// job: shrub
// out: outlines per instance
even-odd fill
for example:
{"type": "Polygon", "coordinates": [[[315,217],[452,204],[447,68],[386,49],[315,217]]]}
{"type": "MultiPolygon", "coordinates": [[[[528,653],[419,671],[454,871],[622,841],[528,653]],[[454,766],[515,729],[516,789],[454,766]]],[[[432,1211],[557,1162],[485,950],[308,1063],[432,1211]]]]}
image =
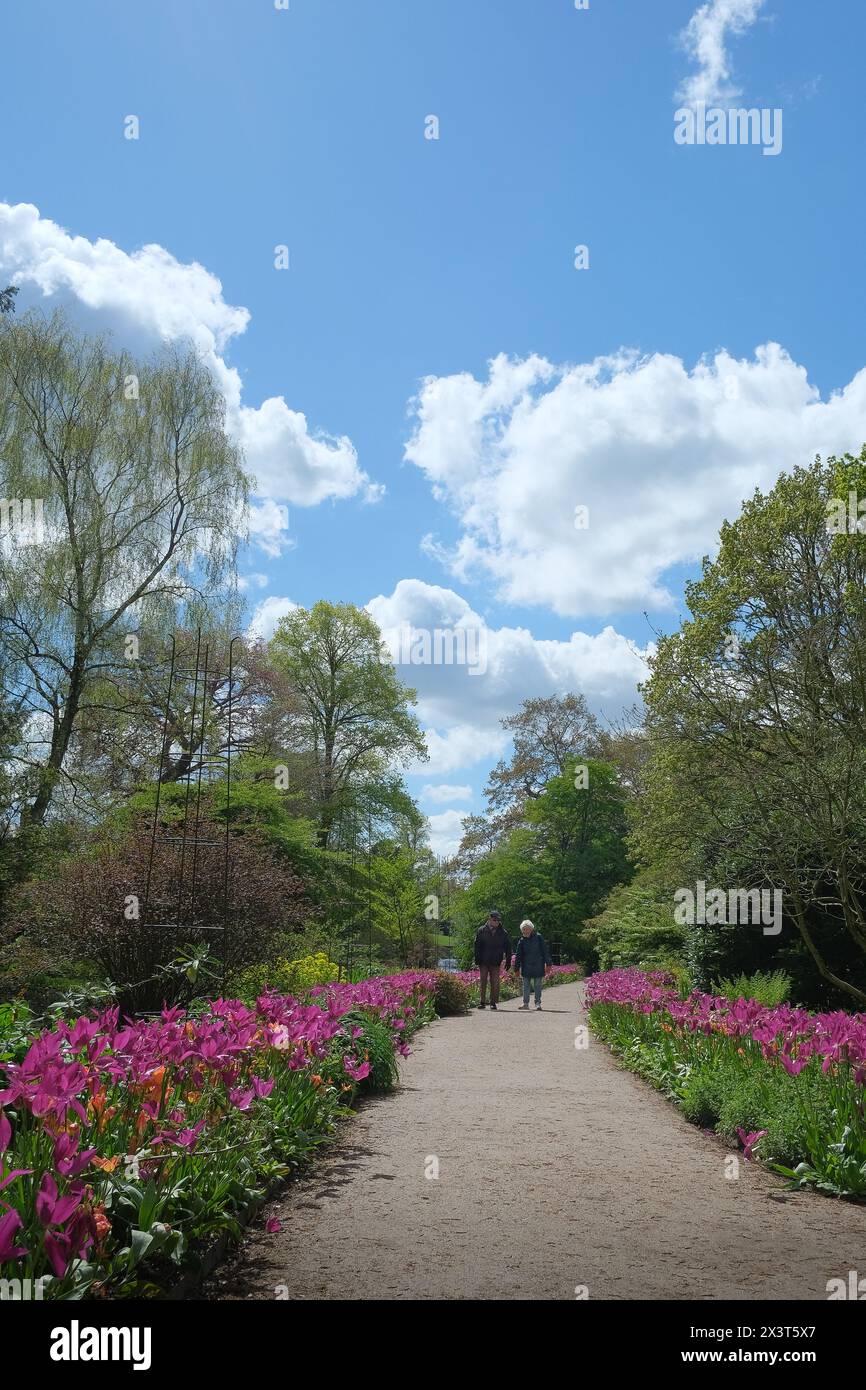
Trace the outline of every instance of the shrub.
{"type": "Polygon", "coordinates": [[[636,880],[631,884],[618,887],[609,895],[601,913],[587,922],[585,934],[597,951],[600,970],[632,966],[657,969],[673,960],[682,960],[686,937],[685,928],[673,921],[673,896],[654,885],[636,880]]]}
{"type": "Polygon", "coordinates": [[[657,969],[668,976],[677,990],[681,998],[685,999],[695,987],[694,981],[687,967],[675,957],[659,960],[657,969]]]}
{"type": "Polygon", "coordinates": [[[19,1061],[33,1034],[32,1012],[26,1003],[22,1001],[0,1003],[0,1066],[7,1060],[19,1061]]]}
{"type": "Polygon", "coordinates": [[[329,959],[325,952],[317,952],[294,960],[282,956],[271,962],[250,967],[239,975],[236,982],[236,990],[242,997],[251,999],[267,990],[286,995],[298,994],[317,985],[329,983],[337,980],[340,975],[340,966],[329,959]]]}
{"type": "Polygon", "coordinates": [[[437,971],[434,998],[434,1006],[438,1017],[457,1016],[468,1012],[470,1004],[470,995],[468,986],[455,974],[444,971],[437,971]]]}
{"type": "Polygon", "coordinates": [[[203,820],[199,823],[196,846],[188,844],[184,858],[178,825],[158,827],[151,852],[152,825],[143,819],[113,841],[96,840],[89,850],[69,858],[55,869],[50,878],[29,881],[20,889],[15,903],[16,931],[55,952],[92,959],[115,984],[122,1012],[158,1011],[163,1005],[185,1004],[218,983],[224,957],[230,975],[267,959],[277,939],[310,914],[302,880],[251,832],[229,835],[227,846],[224,826],[203,820]],[[192,950],[209,945],[209,965],[200,972],[171,966],[192,944],[192,950]],[[228,912],[225,916],[226,853],[228,857],[228,912]]]}
{"type": "Polygon", "coordinates": [[[839,1137],[840,1124],[828,1089],[815,1078],[804,1074],[796,1078],[774,1078],[772,1101],[763,1125],[768,1132],[760,1144],[759,1152],[761,1157],[792,1168],[811,1155],[812,1136],[817,1132],[822,1147],[829,1147],[830,1141],[839,1137]]]}
{"type": "Polygon", "coordinates": [[[770,1112],[770,1098],[766,1081],[766,1067],[752,1068],[742,1066],[725,1066],[720,1071],[720,1097],[719,1114],[716,1126],[718,1132],[731,1142],[735,1141],[740,1130],[746,1133],[755,1132],[766,1127],[766,1120],[770,1112]]]}
{"type": "MultiPolygon", "coordinates": [[[[57,954],[36,943],[16,926],[4,932],[0,941],[2,945],[0,965],[0,1000],[11,1001],[25,997],[38,1009],[47,1004],[56,987],[56,982],[63,972],[63,965],[57,954]]],[[[70,964],[67,956],[66,965],[68,970],[70,964]]]]}

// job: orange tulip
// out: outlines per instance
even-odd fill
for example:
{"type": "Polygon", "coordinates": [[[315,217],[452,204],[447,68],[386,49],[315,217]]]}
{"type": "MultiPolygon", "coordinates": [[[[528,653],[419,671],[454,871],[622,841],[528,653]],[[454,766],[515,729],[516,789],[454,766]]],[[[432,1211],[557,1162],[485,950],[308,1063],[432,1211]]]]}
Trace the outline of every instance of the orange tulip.
{"type": "Polygon", "coordinates": [[[65,1134],[73,1138],[77,1138],[79,1131],[79,1125],[71,1122],[63,1123],[57,1116],[51,1115],[46,1115],[43,1120],[44,1127],[51,1133],[58,1137],[65,1134]]]}
{"type": "Polygon", "coordinates": [[[104,1204],[94,1208],[93,1214],[95,1235],[97,1244],[101,1245],[111,1231],[112,1227],[111,1223],[106,1214],[104,1204]]]}
{"type": "Polygon", "coordinates": [[[92,1161],[93,1165],[102,1171],[110,1173],[114,1172],[120,1161],[120,1155],[116,1155],[109,1158],[95,1157],[92,1161]]]}

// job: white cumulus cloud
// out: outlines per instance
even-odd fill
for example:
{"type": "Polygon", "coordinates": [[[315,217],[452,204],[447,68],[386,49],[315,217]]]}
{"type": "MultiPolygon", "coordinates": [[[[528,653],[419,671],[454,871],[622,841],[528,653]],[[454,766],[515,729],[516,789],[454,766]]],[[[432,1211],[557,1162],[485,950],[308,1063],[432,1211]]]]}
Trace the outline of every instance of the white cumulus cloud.
{"type": "Polygon", "coordinates": [[[414,579],[402,579],[389,596],[379,595],[366,606],[384,633],[408,632],[412,639],[396,646],[396,671],[402,682],[418,691],[418,715],[424,726],[430,760],[416,770],[443,776],[480,764],[490,765],[505,752],[510,738],[500,727],[500,719],[514,712],[525,698],[583,692],[591,709],[603,718],[615,720],[635,701],[637,683],[645,679],[652,643],[641,649],[609,625],[596,635],[575,631],[567,640],[538,639],[525,627],[491,627],[456,591],[414,579]],[[436,645],[417,640],[439,632],[452,632],[462,627],[478,634],[473,650],[484,658],[473,675],[467,665],[439,663],[423,659],[436,645]]]}
{"type": "Polygon", "coordinates": [[[424,546],[458,579],[492,578],[500,597],[512,604],[548,606],[564,617],[672,607],[673,599],[663,577],[672,566],[693,563],[714,550],[721,521],[735,517],[756,486],[771,487],[781,472],[831,452],[858,451],[866,438],[866,370],[860,370],[842,390],[823,400],[805,371],[781,346],[769,342],[743,361],[720,349],[690,368],[676,355],[624,352],[583,364],[557,366],[541,358],[492,360],[486,381],[466,373],[425,379],[412,405],[416,424],[405,451],[453,513],[461,530],[450,547],[429,535],[424,546]]]}

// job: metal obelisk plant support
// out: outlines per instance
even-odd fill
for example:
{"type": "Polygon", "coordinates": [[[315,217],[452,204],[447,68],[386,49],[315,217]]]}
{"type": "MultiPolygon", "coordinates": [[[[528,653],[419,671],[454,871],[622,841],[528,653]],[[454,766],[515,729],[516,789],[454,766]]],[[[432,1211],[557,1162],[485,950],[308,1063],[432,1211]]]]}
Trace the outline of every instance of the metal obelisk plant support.
{"type": "Polygon", "coordinates": [[[194,667],[178,667],[176,637],[171,635],[168,682],[159,760],[156,793],[142,917],[142,929],[181,931],[185,927],[191,931],[214,930],[222,934],[221,990],[226,993],[230,952],[230,837],[233,724],[234,646],[239,639],[236,635],[229,643],[226,703],[227,729],[224,750],[208,756],[206,749],[208,700],[213,706],[214,698],[208,694],[208,677],[210,666],[210,647],[206,643],[203,654],[200,627],[196,634],[194,667]],[[173,693],[179,676],[186,676],[192,679],[192,703],[189,720],[189,759],[182,780],[185,784],[181,835],[168,837],[168,842],[180,845],[175,921],[150,923],[149,917],[155,849],[166,770],[169,765],[172,739],[169,733],[173,693]],[[195,918],[199,846],[213,847],[221,842],[201,839],[202,780],[205,769],[224,765],[226,786],[223,879],[223,926],[207,927],[195,918]],[[190,806],[192,800],[194,823],[190,834],[190,806]],[[183,902],[188,897],[186,921],[183,902]],[[192,797],[194,776],[196,781],[194,801],[192,797]],[[190,878],[188,895],[186,879],[190,878]]]}
{"type": "Polygon", "coordinates": [[[224,915],[224,938],[222,985],[222,994],[226,994],[229,951],[230,914],[229,909],[229,847],[231,791],[232,715],[233,669],[233,650],[238,637],[232,637],[229,644],[228,665],[227,732],[226,751],[226,794],[224,872],[224,899],[223,903],[224,915]]]}

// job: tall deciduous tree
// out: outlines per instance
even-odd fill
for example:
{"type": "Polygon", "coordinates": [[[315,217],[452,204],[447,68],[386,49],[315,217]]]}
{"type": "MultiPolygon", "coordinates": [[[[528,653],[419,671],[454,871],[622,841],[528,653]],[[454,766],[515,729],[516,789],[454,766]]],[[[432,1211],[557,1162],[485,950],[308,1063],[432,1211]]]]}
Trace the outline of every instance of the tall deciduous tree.
{"type": "Polygon", "coordinates": [[[412,710],[416,694],[398,680],[377,626],[371,616],[353,605],[318,602],[311,610],[295,609],[281,620],[269,648],[275,665],[286,675],[301,705],[299,720],[306,742],[315,759],[317,813],[320,846],[327,847],[342,805],[353,799],[357,784],[380,781],[392,764],[405,764],[412,758],[427,758],[423,735],[412,710]]]}
{"type": "Polygon", "coordinates": [[[549,909],[568,924],[563,936],[570,930],[579,930],[584,920],[594,912],[610,889],[630,877],[630,867],[626,850],[626,794],[616,769],[602,761],[590,760],[578,770],[573,764],[564,775],[551,778],[540,797],[529,808],[529,822],[537,831],[540,855],[549,887],[546,894],[549,909]]]}
{"type": "Polygon", "coordinates": [[[580,693],[524,700],[518,712],[501,720],[502,727],[513,737],[513,753],[508,761],[500,761],[491,773],[486,791],[491,810],[500,813],[507,812],[515,805],[522,810],[526,803],[540,797],[551,778],[564,775],[567,766],[582,754],[591,754],[597,745],[599,736],[598,724],[588,708],[585,698],[580,693]]]}
{"type": "Polygon", "coordinates": [[[858,499],[866,496],[866,449],[857,457],[830,458],[782,477],[767,496],[757,491],[736,521],[722,527],[719,554],[686,593],[692,616],[676,634],[661,640],[646,694],[650,760],[645,772],[646,793],[638,803],[638,843],[645,863],[661,866],[670,882],[686,885],[697,876],[729,887],[781,889],[787,928],[793,923],[822,980],[860,1002],[866,1000],[866,537],[859,529],[858,499]]]}
{"type": "Polygon", "coordinates": [[[464,835],[460,850],[460,862],[465,867],[470,867],[501,838],[526,821],[527,809],[541,794],[550,779],[564,774],[569,763],[578,758],[599,755],[601,735],[597,721],[588,708],[585,698],[580,693],[524,700],[517,712],[500,720],[501,726],[512,737],[513,749],[510,758],[500,760],[490,774],[485,791],[487,802],[487,817],[468,817],[464,822],[464,835]]]}

